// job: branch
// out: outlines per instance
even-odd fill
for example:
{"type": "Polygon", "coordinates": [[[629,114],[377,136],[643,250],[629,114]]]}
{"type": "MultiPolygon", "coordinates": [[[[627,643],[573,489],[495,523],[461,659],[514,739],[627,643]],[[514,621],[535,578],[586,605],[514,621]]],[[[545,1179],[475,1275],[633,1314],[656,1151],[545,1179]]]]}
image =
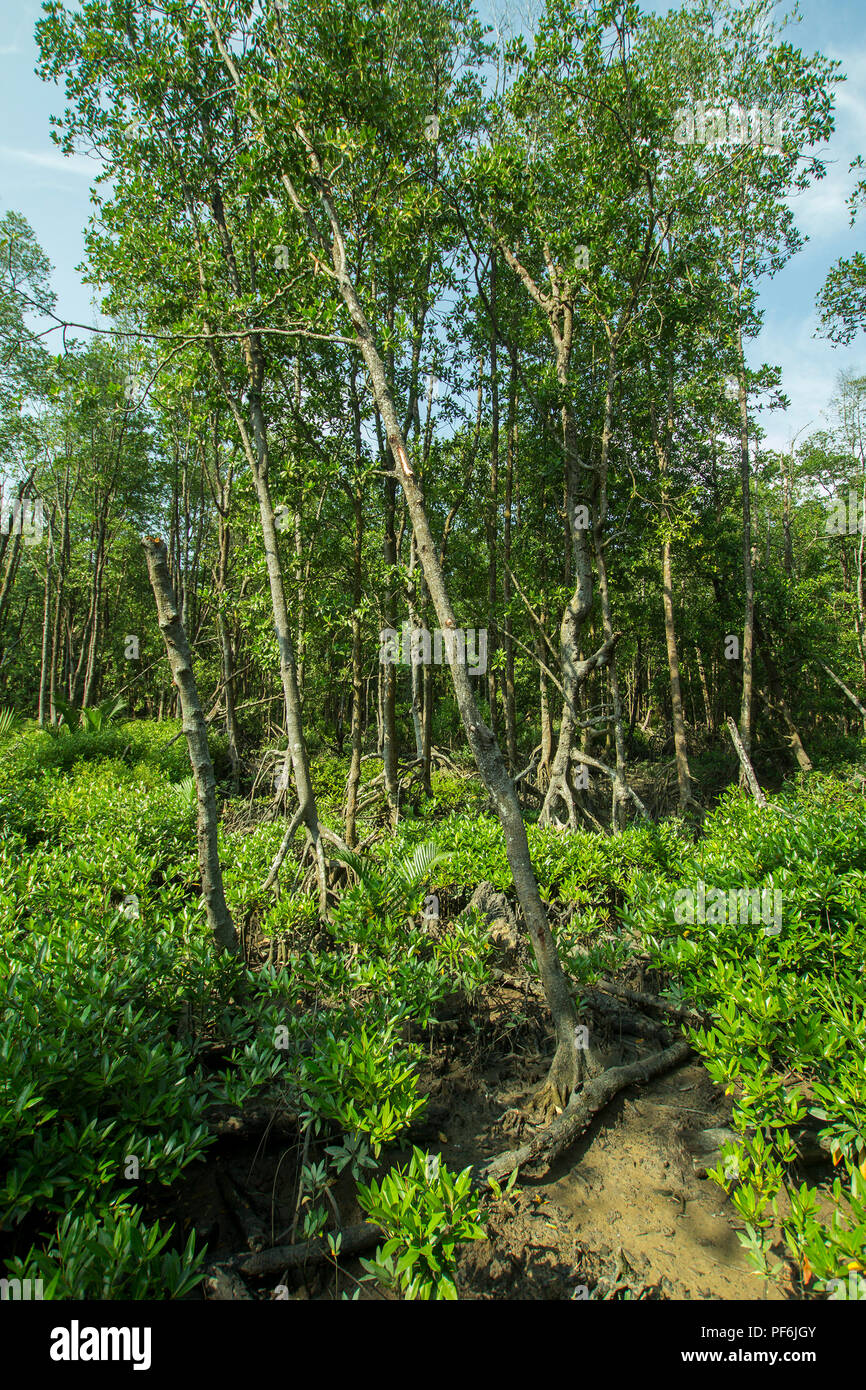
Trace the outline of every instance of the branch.
{"type": "Polygon", "coordinates": [[[267,877],[262,886],[263,891],[268,890],[275,881],[296,832],[304,818],[305,810],[304,805],[299,805],[287,828],[276,855],[272,863],[267,877]]]}
{"type": "Polygon", "coordinates": [[[764,807],[767,803],[766,798],[758,782],[753,768],[745,749],[735,723],[730,715],[726,718],[726,723],[748,784],[757,805],[764,807]]]}
{"type": "Polygon", "coordinates": [[[819,658],[818,663],[837,685],[838,685],[864,718],[866,721],[866,709],[857,697],[829,667],[824,661],[819,658]]]}

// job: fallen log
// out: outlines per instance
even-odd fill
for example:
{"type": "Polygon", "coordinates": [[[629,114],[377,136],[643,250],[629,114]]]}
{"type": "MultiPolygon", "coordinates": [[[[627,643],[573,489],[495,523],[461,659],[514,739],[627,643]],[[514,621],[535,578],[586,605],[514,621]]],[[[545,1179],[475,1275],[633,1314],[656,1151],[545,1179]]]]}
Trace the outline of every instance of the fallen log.
{"type": "MultiPolygon", "coordinates": [[[[723,1162],[722,1146],[729,1143],[742,1144],[747,1136],[725,1127],[715,1127],[684,1137],[684,1146],[693,1157],[693,1171],[698,1178],[706,1178],[710,1169],[715,1168],[723,1162]]],[[[788,1132],[796,1151],[797,1161],[808,1166],[832,1162],[833,1154],[831,1140],[820,1135],[816,1129],[807,1125],[802,1125],[788,1132]]],[[[755,1132],[750,1128],[746,1133],[750,1135],[755,1132]]]]}
{"type": "Polygon", "coordinates": [[[267,1246],[268,1238],[267,1227],[246,1196],[226,1171],[217,1169],[216,1182],[226,1208],[233,1218],[250,1250],[259,1251],[267,1246]]]}
{"type": "Polygon", "coordinates": [[[726,723],[746,780],[757,805],[763,807],[767,805],[766,798],[759,784],[753,767],[743,744],[738,730],[732,718],[728,715],[726,723]]]}
{"type": "MultiPolygon", "coordinates": [[[[326,1236],[317,1238],[292,1245],[278,1246],[249,1255],[245,1254],[234,1257],[230,1264],[242,1274],[251,1277],[260,1277],[313,1263],[330,1262],[333,1258],[326,1236]]],[[[342,1228],[339,1258],[355,1255],[370,1248],[385,1238],[382,1229],[374,1223],[365,1222],[342,1228]]]]}
{"type": "Polygon", "coordinates": [[[696,1010],[675,1005],[656,996],[629,988],[618,983],[601,979],[596,987],[643,1010],[660,1014],[694,1026],[705,1025],[709,1020],[708,1016],[696,1010]]]}
{"type": "Polygon", "coordinates": [[[663,1023],[649,1018],[640,1012],[625,1009],[616,999],[600,990],[585,988],[578,989],[578,996],[584,1000],[588,1007],[598,1014],[605,1025],[614,1030],[627,1035],[660,1041],[662,1046],[668,1046],[672,1041],[670,1029],[663,1023]]]}

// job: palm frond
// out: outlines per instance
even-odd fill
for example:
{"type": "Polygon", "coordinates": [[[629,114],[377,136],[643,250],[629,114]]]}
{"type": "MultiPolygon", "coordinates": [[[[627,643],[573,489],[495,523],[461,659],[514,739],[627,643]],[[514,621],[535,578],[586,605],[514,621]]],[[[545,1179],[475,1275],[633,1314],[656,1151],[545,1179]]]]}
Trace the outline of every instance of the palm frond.
{"type": "Polygon", "coordinates": [[[54,702],[56,715],[56,726],[71,729],[77,725],[79,718],[79,709],[71,702],[56,694],[54,702]]]}
{"type": "Polygon", "coordinates": [[[370,897],[381,897],[385,885],[380,866],[369,856],[360,854],[351,850],[334,847],[328,850],[330,857],[345,864],[354,871],[358,880],[370,897]]]}
{"type": "Polygon", "coordinates": [[[197,790],[194,776],[189,775],[172,786],[172,798],[176,806],[185,811],[193,809],[197,802],[197,790]]]}
{"type": "Polygon", "coordinates": [[[409,856],[392,864],[392,872],[405,887],[414,889],[427,880],[436,865],[447,860],[451,857],[448,853],[441,851],[434,841],[424,841],[416,846],[409,856]]]}
{"type": "Polygon", "coordinates": [[[435,843],[428,841],[420,844],[401,858],[395,858],[384,868],[369,856],[337,848],[330,851],[333,858],[345,864],[353,870],[360,886],[374,909],[389,913],[415,910],[413,900],[436,864],[450,857],[439,850],[435,843]]]}

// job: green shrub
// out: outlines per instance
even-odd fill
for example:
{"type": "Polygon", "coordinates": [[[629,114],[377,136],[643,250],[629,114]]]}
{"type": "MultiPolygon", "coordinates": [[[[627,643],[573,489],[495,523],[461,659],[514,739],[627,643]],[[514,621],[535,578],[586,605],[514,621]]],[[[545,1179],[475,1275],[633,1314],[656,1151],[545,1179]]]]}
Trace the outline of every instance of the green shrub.
{"type": "Polygon", "coordinates": [[[7,1261],[8,1276],[43,1280],[43,1299],[147,1300],[161,1298],[181,1298],[197,1286],[203,1277],[205,1250],[195,1250],[195,1233],[191,1233],[183,1252],[165,1249],[175,1228],[162,1232],[157,1222],[149,1227],[143,1224],[141,1208],[118,1205],[97,1215],[89,1211],[79,1216],[69,1212],[62,1218],[47,1248],[33,1247],[27,1256],[7,1261]]]}
{"type": "Polygon", "coordinates": [[[400,1293],[407,1300],[457,1300],[455,1248],[459,1242],[484,1238],[486,1233],[480,1203],[471,1186],[471,1171],[468,1167],[455,1177],[440,1160],[415,1147],[409,1165],[390,1172],[379,1182],[358,1185],[358,1201],[370,1220],[382,1227],[388,1237],[373,1259],[361,1261],[369,1276],[400,1293]]]}

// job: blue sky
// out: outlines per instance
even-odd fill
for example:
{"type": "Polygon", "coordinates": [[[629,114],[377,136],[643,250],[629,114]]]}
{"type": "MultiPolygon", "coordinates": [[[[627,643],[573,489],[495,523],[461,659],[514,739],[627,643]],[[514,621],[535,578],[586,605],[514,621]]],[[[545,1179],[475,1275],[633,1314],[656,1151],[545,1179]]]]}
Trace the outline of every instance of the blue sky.
{"type": "MultiPolygon", "coordinates": [[[[841,60],[848,80],[837,88],[836,131],[828,147],[827,177],[794,202],[797,223],[809,242],[778,276],[762,285],[761,303],[766,313],[762,333],[750,346],[750,362],[779,364],[791,406],[785,414],[775,412],[764,417],[768,446],[784,448],[798,431],[821,427],[841,368],[866,374],[866,337],[846,348],[835,347],[816,336],[815,296],[836,257],[851,254],[866,241],[866,210],[852,229],[845,202],[856,177],[848,172],[851,159],[866,151],[866,5],[863,0],[801,0],[802,21],[786,34],[796,46],[841,60]]],[[[61,316],[84,323],[98,323],[88,290],[74,269],[83,257],[83,230],[91,211],[89,185],[98,165],[83,155],[66,160],[50,142],[49,115],[62,113],[63,89],[39,81],[34,72],[37,55],[32,31],[41,6],[36,0],[14,0],[0,16],[0,213],[14,208],[27,218],[55,269],[53,280],[61,316]]],[[[643,6],[665,12],[671,5],[668,0],[643,6]]]]}

